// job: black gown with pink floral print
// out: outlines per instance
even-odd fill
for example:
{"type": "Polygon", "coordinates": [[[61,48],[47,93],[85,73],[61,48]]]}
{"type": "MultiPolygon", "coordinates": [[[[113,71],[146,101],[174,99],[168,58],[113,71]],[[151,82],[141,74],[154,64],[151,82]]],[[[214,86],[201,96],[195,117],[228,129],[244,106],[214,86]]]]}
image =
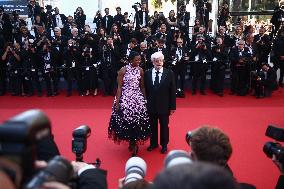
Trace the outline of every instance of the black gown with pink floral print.
{"type": "Polygon", "coordinates": [[[122,92],[119,104],[120,106],[118,111],[115,110],[116,98],[115,98],[112,110],[112,112],[108,129],[108,136],[117,143],[124,141],[139,143],[143,143],[149,139],[151,132],[150,128],[149,117],[147,113],[146,105],[146,101],[140,87],[140,83],[141,75],[139,67],[133,67],[130,65],[126,65],[126,71],[123,80],[122,92]]]}

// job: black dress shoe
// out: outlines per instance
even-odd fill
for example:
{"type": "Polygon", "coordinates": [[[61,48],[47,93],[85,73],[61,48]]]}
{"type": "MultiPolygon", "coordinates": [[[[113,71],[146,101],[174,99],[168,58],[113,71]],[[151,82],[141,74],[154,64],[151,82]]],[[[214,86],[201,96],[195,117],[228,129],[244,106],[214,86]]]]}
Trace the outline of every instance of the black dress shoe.
{"type": "Polygon", "coordinates": [[[132,157],[137,156],[139,147],[137,146],[139,145],[135,145],[132,152],[132,157]]]}
{"type": "Polygon", "coordinates": [[[147,151],[151,151],[155,149],[156,148],[158,148],[158,146],[149,146],[147,149],[147,151]]]}
{"type": "Polygon", "coordinates": [[[162,147],[161,151],[159,151],[163,154],[166,154],[167,152],[167,147],[162,147]]]}

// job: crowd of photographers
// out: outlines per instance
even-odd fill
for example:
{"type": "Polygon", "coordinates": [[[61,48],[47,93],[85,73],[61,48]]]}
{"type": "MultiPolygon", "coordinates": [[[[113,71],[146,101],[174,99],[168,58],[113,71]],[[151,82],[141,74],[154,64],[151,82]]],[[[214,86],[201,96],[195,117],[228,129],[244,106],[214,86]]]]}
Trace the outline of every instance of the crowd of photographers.
{"type": "MultiPolygon", "coordinates": [[[[3,123],[0,127],[0,140],[1,144],[0,153],[0,188],[11,189],[107,189],[107,172],[100,168],[100,160],[93,164],[83,163],[83,155],[87,148],[87,139],[91,134],[91,129],[85,125],[80,126],[73,131],[72,147],[72,151],[76,156],[76,161],[70,162],[60,155],[59,151],[56,144],[53,139],[51,124],[48,118],[44,113],[38,110],[29,110],[11,118],[3,123]]],[[[186,135],[186,142],[190,148],[190,152],[179,150],[173,150],[168,153],[164,160],[164,168],[156,176],[152,183],[145,179],[147,172],[147,164],[141,157],[132,157],[125,163],[125,177],[119,179],[119,184],[118,188],[123,189],[223,189],[253,189],[257,187],[247,183],[242,183],[236,180],[233,175],[233,170],[229,167],[228,163],[233,151],[229,137],[220,129],[207,126],[202,126],[192,131],[189,131],[186,135]]],[[[284,187],[284,149],[279,143],[271,142],[266,142],[263,148],[264,153],[273,161],[280,171],[280,176],[275,188],[279,189],[284,187]]],[[[270,137],[280,142],[284,142],[284,130],[270,125],[265,132],[266,136],[270,137]]]]}
{"type": "Polygon", "coordinates": [[[32,23],[32,30],[29,31],[26,22],[15,12],[9,16],[1,6],[0,11],[0,95],[4,95],[8,91],[14,96],[24,96],[43,95],[43,87],[46,91],[46,96],[54,96],[58,95],[60,81],[64,78],[67,86],[66,91],[67,96],[71,96],[75,85],[79,95],[98,95],[99,81],[103,81],[103,94],[107,96],[115,93],[117,71],[127,63],[127,57],[132,50],[141,53],[141,66],[144,70],[152,67],[150,57],[154,52],[162,51],[165,56],[165,66],[173,70],[175,74],[177,87],[177,97],[185,97],[186,82],[187,78],[191,78],[191,91],[193,96],[199,90],[202,95],[206,95],[206,77],[211,69],[210,89],[219,96],[223,96],[225,77],[230,67],[231,93],[242,96],[249,94],[254,95],[258,98],[271,95],[272,91],[278,88],[276,72],[280,68],[279,86],[283,86],[283,77],[284,53],[276,49],[283,49],[284,29],[280,28],[277,36],[273,40],[271,35],[267,34],[265,26],[261,26],[257,35],[253,26],[244,26],[241,20],[236,27],[234,34],[229,35],[225,27],[219,26],[216,37],[212,38],[208,34],[208,28],[207,19],[197,14],[192,36],[189,35],[189,27],[190,14],[186,11],[185,6],[181,6],[177,15],[174,10],[170,11],[168,17],[157,12],[150,16],[148,12],[146,3],[132,6],[136,11],[134,18],[134,22],[130,21],[128,13],[121,14],[121,8],[117,7],[115,16],[110,15],[108,7],[104,9],[104,17],[99,10],[93,20],[97,27],[96,31],[92,31],[89,25],[85,25],[86,17],[82,8],[78,7],[73,16],[61,14],[58,8],[53,8],[49,5],[44,8],[39,6],[34,0],[30,0],[28,6],[30,19],[32,23]],[[274,67],[269,66],[268,57],[272,50],[274,67]]]}

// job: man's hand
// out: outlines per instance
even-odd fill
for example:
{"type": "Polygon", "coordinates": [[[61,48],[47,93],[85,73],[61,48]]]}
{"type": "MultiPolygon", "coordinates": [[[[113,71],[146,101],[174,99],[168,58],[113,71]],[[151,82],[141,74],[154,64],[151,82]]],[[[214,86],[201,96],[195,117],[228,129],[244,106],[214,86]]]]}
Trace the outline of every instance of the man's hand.
{"type": "Polygon", "coordinates": [[[172,115],[175,111],[176,110],[170,110],[170,115],[172,115]]]}
{"type": "Polygon", "coordinates": [[[46,182],[45,184],[44,182],[42,189],[70,189],[70,187],[61,183],[57,182],[46,182]]]}
{"type": "Polygon", "coordinates": [[[78,171],[86,166],[88,166],[88,164],[84,162],[82,162],[72,161],[71,163],[73,167],[75,173],[78,173],[78,171]]]}

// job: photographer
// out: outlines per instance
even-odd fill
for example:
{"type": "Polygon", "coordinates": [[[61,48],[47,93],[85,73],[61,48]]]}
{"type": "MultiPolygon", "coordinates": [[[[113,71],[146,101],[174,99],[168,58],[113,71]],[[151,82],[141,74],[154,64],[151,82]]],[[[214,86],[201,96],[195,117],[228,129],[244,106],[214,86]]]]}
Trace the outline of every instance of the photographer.
{"type": "Polygon", "coordinates": [[[205,26],[206,31],[208,31],[209,14],[212,10],[212,4],[208,1],[210,0],[195,0],[197,1],[196,4],[196,17],[200,20],[201,24],[205,26]]]}
{"type": "Polygon", "coordinates": [[[42,26],[45,30],[46,26],[45,28],[45,23],[44,23],[39,15],[38,14],[35,18],[35,19],[31,28],[31,30],[34,30],[34,33],[36,37],[38,35],[37,28],[40,26],[42,26]]]}
{"type": "Polygon", "coordinates": [[[46,89],[47,93],[46,96],[48,97],[52,96],[56,96],[58,92],[57,91],[57,84],[58,78],[56,70],[57,66],[56,55],[56,50],[52,47],[50,42],[48,41],[44,43],[42,50],[40,53],[40,57],[42,62],[43,62],[43,77],[45,81],[46,85],[46,89]]]}
{"type": "Polygon", "coordinates": [[[95,53],[92,48],[88,45],[84,45],[82,51],[83,51],[82,54],[81,66],[83,69],[83,74],[82,78],[83,82],[83,89],[85,93],[86,96],[90,95],[91,91],[92,93],[92,95],[95,96],[97,95],[98,81],[98,73],[97,75],[98,63],[99,57],[96,51],[95,53]]]}
{"type": "Polygon", "coordinates": [[[177,23],[179,27],[179,29],[187,35],[188,35],[189,27],[190,13],[186,11],[186,7],[185,5],[181,5],[179,9],[179,12],[177,16],[177,23]]]}
{"type": "Polygon", "coordinates": [[[284,48],[284,27],[282,27],[279,32],[279,36],[275,39],[273,43],[273,47],[272,48],[275,55],[275,61],[274,63],[275,71],[277,71],[279,67],[280,69],[279,86],[279,87],[283,87],[284,68],[284,51],[281,50],[279,50],[284,48]]]}
{"type": "Polygon", "coordinates": [[[37,28],[37,35],[35,37],[35,43],[37,46],[37,48],[42,50],[43,45],[47,42],[48,42],[50,37],[49,36],[42,25],[39,25],[37,28]]]}
{"type": "Polygon", "coordinates": [[[28,41],[28,47],[22,50],[23,64],[24,69],[23,76],[24,77],[23,82],[24,80],[23,85],[24,91],[27,95],[28,96],[32,96],[34,95],[35,87],[37,91],[37,94],[40,98],[42,95],[42,89],[39,74],[42,74],[42,70],[43,66],[41,61],[35,44],[33,39],[32,39],[28,41]]]}
{"type": "Polygon", "coordinates": [[[27,48],[29,44],[29,40],[32,39],[34,39],[34,35],[33,37],[29,32],[27,27],[26,26],[22,26],[20,29],[20,33],[17,36],[15,40],[16,40],[16,42],[20,44],[21,48],[27,48]]]}
{"type": "Polygon", "coordinates": [[[37,2],[36,4],[36,0],[29,0],[29,2],[27,6],[28,8],[28,18],[31,18],[32,23],[34,21],[36,16],[39,15],[40,15],[41,9],[39,5],[38,4],[37,2]]]}
{"type": "Polygon", "coordinates": [[[271,48],[272,42],[270,39],[269,35],[265,34],[266,30],[265,26],[262,25],[259,29],[259,34],[258,34],[254,36],[255,52],[256,59],[257,65],[257,69],[260,69],[262,61],[263,62],[268,62],[269,53],[271,52],[271,48]]]}
{"type": "Polygon", "coordinates": [[[119,62],[120,58],[120,52],[118,48],[119,47],[114,46],[113,39],[111,36],[108,36],[106,45],[103,46],[102,59],[102,66],[101,64],[102,69],[102,73],[104,85],[104,95],[106,96],[110,96],[114,95],[114,90],[117,74],[117,72],[120,68],[119,62]]]}
{"type": "Polygon", "coordinates": [[[260,70],[257,72],[255,88],[255,94],[256,98],[270,97],[272,93],[272,91],[277,89],[277,83],[276,79],[277,79],[276,71],[271,67],[267,64],[263,64],[261,70],[260,70]]]}
{"type": "Polygon", "coordinates": [[[146,2],[141,3],[143,4],[137,3],[131,7],[134,8],[136,13],[135,14],[134,18],[135,26],[135,30],[138,30],[144,27],[147,27],[148,25],[148,13],[147,6],[146,2]],[[137,9],[142,8],[139,10],[137,9]]]}
{"type": "Polygon", "coordinates": [[[251,54],[249,53],[249,49],[244,47],[245,45],[245,41],[240,39],[237,43],[237,47],[233,48],[232,49],[229,55],[231,72],[231,95],[237,94],[239,96],[244,96],[247,94],[248,90],[248,79],[249,77],[248,72],[249,74],[248,66],[249,62],[248,62],[251,58],[251,54]]]}
{"type": "Polygon", "coordinates": [[[115,25],[116,24],[118,28],[118,31],[121,31],[122,25],[123,25],[124,15],[121,14],[121,8],[120,7],[116,7],[117,14],[115,15],[113,19],[115,25]]]}
{"type": "Polygon", "coordinates": [[[64,53],[64,57],[66,57],[65,64],[65,71],[67,83],[67,97],[71,96],[72,94],[72,90],[73,80],[77,81],[76,82],[79,95],[81,96],[85,93],[82,92],[84,92],[82,84],[82,71],[80,59],[81,59],[81,54],[79,45],[74,40],[70,39],[68,42],[68,46],[64,53]]]}
{"type": "Polygon", "coordinates": [[[103,18],[99,9],[96,13],[95,18],[94,16],[93,23],[97,24],[96,25],[96,29],[103,27],[103,18]]]}
{"type": "MultiPolygon", "coordinates": [[[[219,129],[206,126],[203,126],[193,131],[188,133],[186,137],[187,142],[191,148],[190,154],[193,161],[201,161],[211,163],[220,167],[228,173],[233,177],[233,172],[229,166],[228,162],[232,154],[232,146],[229,138],[224,132],[219,129]]],[[[255,188],[254,186],[246,183],[240,183],[240,188],[244,189],[247,188],[255,188]]]]}
{"type": "Polygon", "coordinates": [[[84,28],[86,19],[86,15],[84,13],[83,9],[80,7],[78,7],[74,13],[74,18],[76,25],[77,23],[77,27],[80,31],[81,30],[84,28]]]}
{"type": "Polygon", "coordinates": [[[13,34],[12,36],[13,24],[12,26],[11,21],[9,16],[5,11],[4,13],[4,9],[1,5],[0,7],[0,33],[2,33],[4,38],[4,43],[8,42],[12,42],[12,40],[13,34]]]}
{"type": "Polygon", "coordinates": [[[273,13],[272,17],[270,21],[273,25],[272,32],[272,36],[276,36],[284,20],[283,21],[284,15],[284,1],[282,0],[280,1],[279,2],[279,6],[276,6],[273,13]]]}
{"type": "Polygon", "coordinates": [[[122,40],[121,36],[119,32],[119,28],[118,25],[114,24],[112,25],[114,26],[112,26],[110,34],[113,38],[114,43],[116,46],[120,46],[122,42],[122,40]]]}
{"type": "Polygon", "coordinates": [[[171,67],[175,75],[175,78],[177,90],[176,93],[177,97],[185,98],[183,97],[185,97],[184,91],[185,87],[185,77],[187,69],[187,64],[189,60],[189,51],[184,45],[183,39],[182,38],[178,38],[176,42],[177,42],[177,47],[172,49],[170,53],[171,53],[172,63],[171,67]]]}
{"type": "Polygon", "coordinates": [[[110,33],[111,28],[113,24],[113,16],[109,15],[109,8],[105,8],[105,15],[102,20],[102,25],[105,30],[107,35],[111,34],[110,33]]]}
{"type": "Polygon", "coordinates": [[[80,43],[81,46],[88,45],[92,48],[94,49],[98,49],[100,44],[99,45],[98,39],[97,39],[95,34],[92,31],[89,25],[85,25],[83,29],[82,34],[80,37],[81,38],[80,43]]]}
{"type": "Polygon", "coordinates": [[[227,22],[230,18],[229,6],[227,2],[225,1],[224,0],[223,5],[220,10],[219,12],[218,21],[217,19],[218,28],[220,28],[222,26],[226,28],[227,30],[227,22]]]}
{"type": "Polygon", "coordinates": [[[216,43],[214,47],[213,45],[212,51],[213,63],[212,61],[211,68],[211,81],[210,79],[211,85],[210,87],[212,91],[213,90],[214,93],[221,97],[223,97],[224,93],[223,91],[224,89],[225,71],[228,66],[228,49],[225,45],[224,42],[221,37],[216,37],[216,43]]]}
{"type": "Polygon", "coordinates": [[[17,43],[14,45],[11,43],[7,43],[4,48],[5,50],[2,55],[2,60],[5,65],[6,65],[8,73],[9,83],[10,81],[11,92],[12,96],[18,96],[22,95],[22,79],[21,75],[22,69],[23,64],[22,66],[20,51],[20,47],[17,43]]]}
{"type": "Polygon", "coordinates": [[[55,12],[52,16],[52,24],[53,28],[58,27],[61,29],[63,28],[65,24],[67,19],[65,15],[64,14],[60,14],[59,12],[59,8],[57,6],[55,9],[54,7],[54,12],[55,12]]]}
{"type": "Polygon", "coordinates": [[[63,29],[62,34],[69,38],[72,37],[71,31],[73,28],[74,21],[72,16],[69,15],[67,18],[67,22],[65,24],[63,29]]]}
{"type": "Polygon", "coordinates": [[[22,26],[26,26],[26,22],[22,19],[20,19],[19,14],[18,15],[17,11],[13,11],[11,14],[11,18],[10,19],[12,26],[12,30],[13,40],[16,40],[18,35],[19,35],[20,31],[20,29],[22,26]]]}
{"type": "Polygon", "coordinates": [[[192,43],[191,57],[191,61],[194,61],[191,66],[191,71],[193,76],[192,81],[192,95],[195,95],[196,93],[198,80],[200,79],[200,94],[202,95],[206,95],[205,91],[206,79],[206,73],[208,68],[208,64],[207,63],[211,58],[211,54],[209,46],[206,45],[205,39],[203,35],[199,34],[198,36],[197,34],[197,41],[194,43],[192,43]]]}

